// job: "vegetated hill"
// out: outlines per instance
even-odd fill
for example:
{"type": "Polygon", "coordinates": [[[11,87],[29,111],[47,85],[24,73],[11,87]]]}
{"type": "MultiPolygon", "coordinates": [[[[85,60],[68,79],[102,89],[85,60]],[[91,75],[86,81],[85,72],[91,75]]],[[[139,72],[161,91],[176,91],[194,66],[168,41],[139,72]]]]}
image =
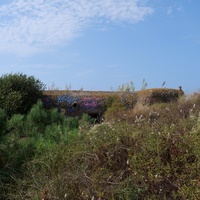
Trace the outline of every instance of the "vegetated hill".
{"type": "MultiPolygon", "coordinates": [[[[68,143],[59,142],[53,145],[49,144],[48,132],[46,132],[46,140],[42,140],[34,158],[25,162],[22,167],[23,174],[19,177],[15,176],[14,182],[10,184],[7,194],[8,199],[102,199],[142,199],[199,199],[200,193],[200,187],[199,183],[200,177],[200,150],[199,146],[200,140],[200,118],[199,114],[200,110],[200,94],[194,94],[190,96],[183,96],[175,102],[165,103],[157,103],[148,105],[139,103],[135,105],[133,109],[125,109],[119,106],[120,102],[114,102],[111,106],[105,113],[106,117],[104,122],[94,126],[86,114],[79,122],[79,133],[72,136],[68,135],[68,143]]],[[[62,123],[56,127],[48,129],[51,137],[54,131],[60,137],[62,130],[62,123]]]]}
{"type": "Polygon", "coordinates": [[[119,92],[94,91],[88,91],[66,90],[53,90],[43,91],[43,100],[45,107],[49,109],[53,107],[57,108],[61,111],[67,116],[80,116],[84,113],[92,114],[98,116],[102,116],[106,109],[115,101],[121,102],[122,105],[126,108],[133,108],[137,102],[142,104],[149,105],[156,103],[177,101],[179,97],[183,94],[183,91],[181,90],[162,88],[152,88],[154,89],[149,89],[133,92],[128,91],[128,92],[119,91],[119,92]]]}
{"type": "Polygon", "coordinates": [[[86,97],[92,97],[96,98],[100,97],[107,98],[110,96],[125,96],[123,95],[132,96],[132,95],[135,96],[141,100],[146,98],[150,98],[146,101],[149,103],[156,101],[156,100],[162,102],[169,102],[172,100],[177,100],[178,97],[184,93],[183,91],[179,89],[163,88],[149,88],[151,89],[146,89],[138,91],[131,92],[121,91],[92,91],[72,90],[47,90],[43,91],[43,95],[45,96],[49,96],[53,97],[69,95],[75,97],[81,97],[79,98],[86,97]]]}

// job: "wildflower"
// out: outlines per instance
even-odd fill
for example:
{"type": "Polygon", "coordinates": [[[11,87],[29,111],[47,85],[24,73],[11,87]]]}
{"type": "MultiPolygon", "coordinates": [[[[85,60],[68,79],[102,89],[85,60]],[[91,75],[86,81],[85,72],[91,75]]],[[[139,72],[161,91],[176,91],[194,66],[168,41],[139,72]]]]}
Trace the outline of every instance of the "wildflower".
{"type": "Polygon", "coordinates": [[[167,111],[171,110],[167,107],[164,109],[167,111]]]}

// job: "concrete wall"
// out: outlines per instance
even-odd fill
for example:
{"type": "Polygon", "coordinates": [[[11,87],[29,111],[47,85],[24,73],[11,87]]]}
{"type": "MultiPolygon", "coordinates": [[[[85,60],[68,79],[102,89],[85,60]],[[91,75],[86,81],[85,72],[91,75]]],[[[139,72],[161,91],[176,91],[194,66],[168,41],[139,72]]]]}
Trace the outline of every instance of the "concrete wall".
{"type": "Polygon", "coordinates": [[[60,91],[61,90],[56,91],[52,90],[54,91],[48,90],[50,91],[44,91],[43,94],[43,100],[42,98],[45,108],[51,109],[50,108],[54,107],[58,108],[59,111],[64,112],[66,116],[79,116],[83,114],[83,113],[87,113],[91,115],[95,115],[100,114],[102,113],[105,101],[105,99],[115,94],[112,92],[103,92],[83,91],[71,91],[66,90],[60,91]]]}
{"type": "Polygon", "coordinates": [[[43,91],[43,100],[45,108],[49,109],[54,107],[58,108],[59,111],[64,112],[66,116],[81,116],[84,112],[94,116],[97,115],[101,115],[104,111],[106,99],[110,97],[118,97],[126,108],[133,108],[135,104],[139,101],[140,103],[147,104],[166,102],[177,100],[180,94],[180,91],[175,89],[167,89],[153,89],[143,90],[135,92],[117,92],[95,91],[86,91],[64,90],[51,90],[43,91]]]}

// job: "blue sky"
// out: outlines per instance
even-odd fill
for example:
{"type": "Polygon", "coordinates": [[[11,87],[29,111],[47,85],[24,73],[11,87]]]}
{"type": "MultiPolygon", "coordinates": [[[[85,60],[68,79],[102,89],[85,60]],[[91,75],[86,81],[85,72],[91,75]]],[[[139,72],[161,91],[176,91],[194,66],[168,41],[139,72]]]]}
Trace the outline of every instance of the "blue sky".
{"type": "Polygon", "coordinates": [[[184,91],[189,93],[200,89],[200,21],[200,0],[72,0],[0,0],[0,69],[1,75],[9,73],[16,73],[20,72],[28,75],[32,75],[41,80],[48,88],[53,84],[59,89],[64,89],[71,84],[71,89],[96,90],[117,90],[119,85],[132,81],[137,91],[141,89],[143,78],[148,83],[147,88],[157,88],[161,87],[164,80],[166,88],[177,88],[181,85],[184,91]]]}

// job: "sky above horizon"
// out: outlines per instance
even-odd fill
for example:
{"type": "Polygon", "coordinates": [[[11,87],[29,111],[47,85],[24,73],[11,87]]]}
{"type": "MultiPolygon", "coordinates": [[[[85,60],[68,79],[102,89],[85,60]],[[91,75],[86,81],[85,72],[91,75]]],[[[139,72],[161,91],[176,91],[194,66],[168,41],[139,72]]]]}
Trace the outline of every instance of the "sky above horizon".
{"type": "Polygon", "coordinates": [[[132,81],[136,90],[141,90],[143,79],[147,82],[147,88],[158,88],[162,87],[171,88],[177,88],[181,85],[186,93],[195,92],[200,91],[200,24],[198,21],[200,18],[200,0],[164,0],[0,0],[0,69],[1,75],[12,73],[23,73],[29,76],[34,76],[42,81],[49,88],[57,88],[61,90],[69,88],[76,90],[116,90],[123,84],[132,81]],[[161,85],[165,82],[164,86],[161,85]]]}

